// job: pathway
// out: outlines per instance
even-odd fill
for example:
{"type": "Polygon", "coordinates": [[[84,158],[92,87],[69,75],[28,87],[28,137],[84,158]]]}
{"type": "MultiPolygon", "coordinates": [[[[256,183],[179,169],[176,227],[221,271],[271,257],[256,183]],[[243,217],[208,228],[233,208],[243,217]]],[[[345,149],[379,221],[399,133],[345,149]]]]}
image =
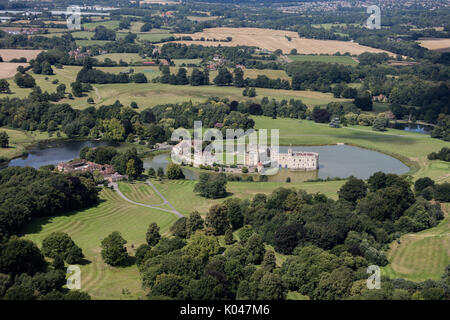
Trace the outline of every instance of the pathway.
{"type": "Polygon", "coordinates": [[[136,202],[126,197],[120,190],[117,183],[113,182],[108,185],[113,186],[114,189],[118,194],[121,197],[126,201],[131,203],[137,205],[150,208],[167,212],[172,213],[176,215],[180,218],[184,217],[185,216],[178,211],[174,208],[174,207],[156,188],[148,179],[146,182],[149,186],[153,188],[153,189],[164,202],[160,204],[156,205],[143,204],[138,202],[136,202]],[[172,210],[162,208],[159,206],[165,205],[167,204],[171,209],[172,210]]]}

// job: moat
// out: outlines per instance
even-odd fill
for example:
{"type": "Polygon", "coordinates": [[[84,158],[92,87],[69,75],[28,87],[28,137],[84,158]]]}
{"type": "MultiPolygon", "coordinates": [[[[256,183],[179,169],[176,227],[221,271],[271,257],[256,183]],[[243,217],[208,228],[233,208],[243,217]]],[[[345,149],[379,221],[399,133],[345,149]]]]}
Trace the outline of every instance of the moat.
{"type": "MultiPolygon", "coordinates": [[[[277,175],[269,176],[269,181],[275,181],[284,182],[288,176],[293,182],[297,182],[319,178],[323,179],[340,177],[341,178],[346,178],[352,175],[362,179],[366,179],[376,172],[381,171],[388,173],[403,174],[408,172],[409,168],[399,160],[382,153],[347,145],[331,145],[327,146],[292,146],[293,151],[300,151],[315,152],[319,153],[319,170],[306,172],[300,171],[290,171],[283,168],[277,175]]],[[[62,161],[67,161],[78,157],[80,150],[86,146],[94,147],[108,144],[107,142],[93,140],[95,141],[68,141],[52,142],[41,145],[29,150],[28,156],[10,161],[9,166],[29,166],[38,168],[44,165],[53,164],[55,165],[62,161]]],[[[151,167],[155,169],[164,168],[168,165],[170,153],[165,153],[144,159],[144,167],[147,169],[151,167]]],[[[201,171],[197,169],[194,170],[188,167],[184,167],[183,170],[187,179],[196,179],[201,171]]],[[[289,147],[280,147],[280,152],[286,152],[289,147]]]]}

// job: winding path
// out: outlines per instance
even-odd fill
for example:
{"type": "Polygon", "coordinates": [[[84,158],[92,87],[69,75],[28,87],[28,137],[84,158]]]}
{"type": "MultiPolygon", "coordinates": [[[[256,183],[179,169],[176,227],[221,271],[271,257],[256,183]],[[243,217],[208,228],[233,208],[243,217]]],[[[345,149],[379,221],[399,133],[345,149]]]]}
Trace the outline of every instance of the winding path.
{"type": "Polygon", "coordinates": [[[137,202],[134,201],[126,197],[120,190],[117,183],[113,182],[109,184],[109,185],[113,187],[120,197],[121,197],[126,201],[133,204],[141,206],[172,213],[176,215],[180,218],[184,217],[185,216],[178,211],[174,208],[174,207],[157,189],[149,180],[146,180],[146,182],[157,194],[164,202],[160,204],[154,205],[145,204],[137,202]],[[165,205],[167,204],[171,209],[172,210],[162,208],[159,206],[165,205]]]}

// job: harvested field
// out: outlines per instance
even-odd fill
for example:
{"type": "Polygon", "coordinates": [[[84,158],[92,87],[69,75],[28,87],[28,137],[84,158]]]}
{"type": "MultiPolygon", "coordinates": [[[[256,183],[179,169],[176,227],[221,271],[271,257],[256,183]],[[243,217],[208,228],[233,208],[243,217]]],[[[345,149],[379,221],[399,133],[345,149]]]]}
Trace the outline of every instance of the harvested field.
{"type": "Polygon", "coordinates": [[[12,60],[10,59],[25,57],[28,61],[31,59],[35,59],[36,57],[42,50],[33,50],[13,49],[0,49],[0,55],[3,59],[6,62],[12,60]]]}
{"type": "MultiPolygon", "coordinates": [[[[347,52],[358,55],[364,52],[387,52],[386,51],[360,45],[356,43],[352,42],[329,40],[320,40],[300,38],[296,32],[279,30],[252,28],[210,28],[198,33],[190,34],[177,34],[177,36],[191,36],[194,41],[175,41],[179,43],[192,44],[199,44],[207,46],[236,46],[240,45],[253,46],[272,51],[280,49],[285,53],[289,53],[293,49],[297,49],[298,54],[333,54],[337,52],[343,53],[347,52]],[[224,40],[228,37],[232,37],[232,41],[228,42],[210,41],[198,41],[202,36],[205,40],[210,39],[224,40]]],[[[388,52],[392,57],[392,53],[388,52]]]]}
{"type": "Polygon", "coordinates": [[[24,67],[28,65],[27,63],[0,63],[0,79],[5,79],[13,77],[17,72],[16,70],[18,66],[22,65],[24,67]]]}
{"type": "Polygon", "coordinates": [[[420,43],[421,46],[426,48],[430,50],[434,50],[444,52],[450,52],[450,39],[446,38],[447,39],[433,39],[421,40],[420,43]]]}

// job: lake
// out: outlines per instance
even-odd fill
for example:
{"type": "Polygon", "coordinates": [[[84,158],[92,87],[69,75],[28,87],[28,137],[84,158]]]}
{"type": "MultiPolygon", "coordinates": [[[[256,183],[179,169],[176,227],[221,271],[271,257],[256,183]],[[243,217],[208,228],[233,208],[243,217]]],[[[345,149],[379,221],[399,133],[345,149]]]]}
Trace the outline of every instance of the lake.
{"type": "MultiPolygon", "coordinates": [[[[323,179],[330,178],[346,178],[352,175],[361,179],[368,179],[374,172],[381,171],[387,173],[403,174],[408,172],[409,168],[399,160],[382,153],[348,145],[331,145],[327,146],[292,146],[293,151],[306,151],[319,153],[319,171],[290,171],[282,168],[277,175],[269,176],[269,181],[285,182],[287,177],[290,177],[292,182],[299,182],[319,178],[323,179]]],[[[144,159],[144,166],[147,170],[149,167],[156,169],[161,168],[165,169],[169,162],[170,154],[160,154],[151,158],[144,159]]],[[[195,179],[198,175],[197,171],[193,171],[184,166],[183,171],[187,179],[195,179]]],[[[289,147],[280,147],[280,152],[286,153],[289,147]]]]}
{"type": "Polygon", "coordinates": [[[21,166],[19,167],[29,166],[37,169],[42,166],[51,164],[56,165],[60,162],[65,162],[79,157],[79,151],[85,147],[96,147],[104,145],[109,145],[109,143],[104,141],[93,140],[91,141],[58,141],[45,143],[41,143],[37,146],[29,150],[29,154],[23,157],[14,159],[9,162],[8,166],[21,166]]]}
{"type": "MultiPolygon", "coordinates": [[[[294,151],[307,151],[319,153],[319,170],[306,172],[300,171],[290,171],[283,168],[277,175],[269,176],[269,181],[285,182],[287,177],[290,177],[292,182],[297,182],[319,178],[323,179],[330,178],[346,178],[352,175],[361,179],[368,179],[374,172],[381,171],[387,173],[403,174],[408,172],[409,168],[400,161],[385,154],[357,147],[346,145],[331,145],[327,146],[291,146],[294,151]]],[[[30,166],[34,168],[38,168],[45,165],[53,164],[55,165],[63,161],[68,161],[79,157],[79,151],[86,146],[91,147],[106,145],[111,145],[107,142],[94,140],[95,141],[66,141],[52,142],[41,144],[30,150],[28,156],[15,159],[9,162],[8,166],[30,166]]],[[[143,159],[145,169],[152,168],[156,170],[159,168],[165,169],[169,163],[170,152],[143,159]]],[[[199,170],[193,170],[188,167],[183,167],[183,171],[187,179],[197,179],[199,170]]],[[[280,147],[280,152],[286,152],[289,147],[280,147]]]]}

